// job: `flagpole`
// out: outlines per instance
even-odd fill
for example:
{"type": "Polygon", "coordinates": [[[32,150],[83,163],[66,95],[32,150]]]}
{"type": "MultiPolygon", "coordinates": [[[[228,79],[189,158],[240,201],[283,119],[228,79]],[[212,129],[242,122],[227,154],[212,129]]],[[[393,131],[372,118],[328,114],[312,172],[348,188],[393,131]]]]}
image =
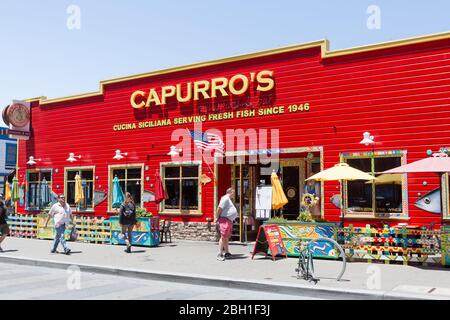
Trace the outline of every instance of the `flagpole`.
{"type": "MultiPolygon", "coordinates": [[[[197,150],[201,153],[203,162],[205,162],[213,178],[214,183],[215,181],[215,175],[209,164],[205,159],[204,157],[204,153],[199,149],[197,147],[197,150]]],[[[190,129],[186,128],[186,129],[189,133],[190,136],[192,140],[194,140],[190,129]]],[[[215,154],[216,150],[214,153],[214,162],[215,160],[215,154]]]]}
{"type": "Polygon", "coordinates": [[[213,177],[213,181],[215,181],[215,176],[210,166],[206,160],[205,161],[204,156],[202,152],[202,158],[204,162],[205,162],[209,169],[213,177]]]}

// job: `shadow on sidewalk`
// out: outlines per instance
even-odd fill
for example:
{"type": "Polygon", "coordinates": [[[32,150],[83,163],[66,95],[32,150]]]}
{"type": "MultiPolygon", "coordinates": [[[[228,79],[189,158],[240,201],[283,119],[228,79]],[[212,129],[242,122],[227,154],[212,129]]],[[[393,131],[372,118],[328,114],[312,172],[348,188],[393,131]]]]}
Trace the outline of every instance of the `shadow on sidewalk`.
{"type": "Polygon", "coordinates": [[[177,244],[169,243],[163,243],[155,247],[151,247],[153,248],[157,248],[170,247],[175,247],[179,246],[177,244]]]}
{"type": "Polygon", "coordinates": [[[0,251],[0,254],[3,253],[17,252],[20,250],[15,249],[13,250],[6,250],[0,251]]]}
{"type": "MultiPolygon", "coordinates": [[[[337,282],[336,278],[330,277],[320,276],[316,276],[316,277],[319,281],[322,280],[329,281],[327,280],[333,281],[337,283],[342,282],[351,282],[351,280],[349,279],[341,279],[338,281],[337,282]]],[[[306,281],[301,277],[294,275],[293,275],[290,277],[301,281],[302,280],[306,281]]]]}
{"type": "Polygon", "coordinates": [[[450,267],[448,267],[440,265],[434,265],[432,264],[425,266],[421,264],[412,264],[412,263],[408,265],[408,266],[424,270],[449,271],[450,271],[450,267]]]}
{"type": "Polygon", "coordinates": [[[233,260],[237,259],[235,260],[242,259],[249,259],[250,257],[250,256],[243,254],[232,254],[232,256],[225,259],[228,260],[233,260]]]}
{"type": "Polygon", "coordinates": [[[131,254],[138,253],[146,253],[146,250],[133,250],[132,249],[131,254]]]}
{"type": "Polygon", "coordinates": [[[276,256],[274,260],[271,258],[273,257],[269,255],[267,256],[260,255],[256,255],[252,258],[252,256],[251,253],[249,257],[251,260],[273,260],[275,262],[277,261],[286,260],[287,258],[280,256],[276,256]]]}

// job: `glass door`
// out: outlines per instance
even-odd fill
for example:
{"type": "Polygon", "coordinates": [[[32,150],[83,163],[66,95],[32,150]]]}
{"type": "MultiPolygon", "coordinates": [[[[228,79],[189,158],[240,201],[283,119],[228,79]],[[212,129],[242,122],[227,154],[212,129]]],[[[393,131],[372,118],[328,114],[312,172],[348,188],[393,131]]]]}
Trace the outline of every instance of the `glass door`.
{"type": "Polygon", "coordinates": [[[235,240],[244,241],[248,240],[248,228],[244,226],[244,217],[254,217],[254,193],[255,193],[257,177],[256,178],[257,169],[257,165],[241,164],[243,165],[235,165],[233,169],[233,185],[236,193],[235,200],[236,207],[238,208],[239,216],[235,221],[233,229],[232,239],[235,240]]]}
{"type": "Polygon", "coordinates": [[[282,212],[283,217],[289,220],[294,220],[299,216],[300,210],[301,198],[303,194],[304,182],[304,161],[296,159],[291,159],[287,160],[281,160],[281,180],[284,192],[289,202],[283,207],[282,212]]]}

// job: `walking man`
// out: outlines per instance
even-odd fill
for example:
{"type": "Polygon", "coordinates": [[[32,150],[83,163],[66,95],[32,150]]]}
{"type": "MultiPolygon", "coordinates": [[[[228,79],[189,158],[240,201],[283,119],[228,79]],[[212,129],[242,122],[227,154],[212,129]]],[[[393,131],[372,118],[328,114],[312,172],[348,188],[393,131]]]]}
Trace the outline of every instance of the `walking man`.
{"type": "Polygon", "coordinates": [[[221,199],[219,204],[217,210],[215,217],[215,221],[218,225],[220,233],[219,248],[219,253],[216,260],[223,261],[227,258],[231,257],[231,253],[229,251],[229,239],[232,233],[233,222],[237,217],[237,210],[233,202],[235,192],[233,188],[228,188],[226,193],[221,199]]]}
{"type": "Polygon", "coordinates": [[[63,247],[65,255],[69,255],[71,251],[67,246],[65,241],[64,236],[66,225],[72,218],[72,211],[69,205],[65,201],[64,195],[58,195],[58,202],[54,204],[51,208],[47,219],[45,225],[46,228],[51,217],[54,219],[54,225],[56,233],[54,240],[53,247],[50,253],[56,253],[59,242],[63,247]]]}
{"type": "Polygon", "coordinates": [[[1,246],[2,243],[9,233],[9,228],[7,222],[7,209],[3,201],[3,196],[4,195],[0,194],[0,234],[1,232],[0,241],[0,252],[4,252],[1,246]]]}

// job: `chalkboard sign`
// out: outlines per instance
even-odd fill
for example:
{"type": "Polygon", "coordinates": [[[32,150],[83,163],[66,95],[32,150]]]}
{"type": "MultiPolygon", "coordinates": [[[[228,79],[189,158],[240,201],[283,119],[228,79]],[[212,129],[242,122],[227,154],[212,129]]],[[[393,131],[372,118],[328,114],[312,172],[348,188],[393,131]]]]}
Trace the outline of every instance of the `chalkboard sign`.
{"type": "Polygon", "coordinates": [[[268,256],[268,251],[269,249],[272,256],[272,260],[275,260],[275,256],[280,255],[284,255],[287,259],[287,252],[284,246],[279,228],[277,225],[267,225],[263,226],[260,226],[255,244],[254,250],[252,256],[252,260],[256,253],[264,252],[268,256]]]}

